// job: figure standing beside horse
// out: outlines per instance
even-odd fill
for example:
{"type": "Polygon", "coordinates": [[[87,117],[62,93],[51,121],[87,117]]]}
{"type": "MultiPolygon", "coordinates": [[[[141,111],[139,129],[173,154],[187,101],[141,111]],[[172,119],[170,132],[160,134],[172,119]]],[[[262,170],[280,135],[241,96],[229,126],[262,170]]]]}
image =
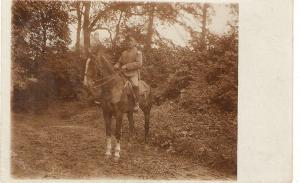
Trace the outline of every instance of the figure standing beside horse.
{"type": "Polygon", "coordinates": [[[145,123],[144,122],[145,135],[144,137],[146,142],[149,133],[150,113],[152,105],[152,96],[150,87],[143,81],[139,79],[139,70],[142,66],[142,53],[136,49],[136,42],[133,37],[129,37],[128,49],[123,52],[120,58],[115,66],[108,60],[102,52],[98,50],[90,56],[86,63],[84,82],[84,84],[96,92],[101,93],[101,105],[106,131],[106,149],[105,156],[111,156],[112,146],[111,139],[112,135],[111,124],[112,116],[114,116],[116,120],[115,136],[116,140],[116,144],[114,150],[114,159],[117,160],[120,158],[121,144],[121,133],[123,117],[123,113],[127,113],[129,124],[129,135],[132,136],[134,132],[134,124],[133,113],[139,110],[139,108],[143,111],[145,123]]]}

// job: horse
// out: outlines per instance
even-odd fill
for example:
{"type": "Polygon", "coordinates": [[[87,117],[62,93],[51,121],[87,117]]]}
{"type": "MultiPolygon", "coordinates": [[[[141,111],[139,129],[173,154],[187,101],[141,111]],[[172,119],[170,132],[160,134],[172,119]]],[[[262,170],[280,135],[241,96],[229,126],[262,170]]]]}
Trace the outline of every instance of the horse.
{"type": "MultiPolygon", "coordinates": [[[[112,146],[111,141],[111,125],[112,117],[114,116],[116,120],[115,136],[116,140],[116,144],[114,154],[114,160],[118,160],[120,158],[121,146],[120,147],[121,139],[121,134],[123,115],[126,112],[129,123],[129,142],[132,137],[132,135],[135,131],[133,115],[134,111],[133,108],[135,104],[134,101],[134,95],[131,86],[131,84],[121,72],[115,70],[112,64],[102,52],[97,53],[86,61],[85,68],[84,85],[87,86],[93,90],[92,93],[96,92],[99,97],[100,95],[102,112],[105,123],[106,139],[106,149],[105,156],[108,157],[112,156],[111,150],[112,146]]],[[[153,99],[150,86],[146,84],[147,83],[141,80],[139,82],[140,91],[140,95],[139,99],[140,107],[144,115],[144,139],[146,143],[148,139],[150,123],[150,113],[153,101],[153,99]]]]}

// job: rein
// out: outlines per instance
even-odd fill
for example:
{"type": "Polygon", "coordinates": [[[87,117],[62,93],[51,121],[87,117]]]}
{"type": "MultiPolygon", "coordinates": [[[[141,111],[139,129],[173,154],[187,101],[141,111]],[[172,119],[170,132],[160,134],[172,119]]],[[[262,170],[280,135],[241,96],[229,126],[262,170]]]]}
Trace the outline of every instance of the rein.
{"type": "MultiPolygon", "coordinates": [[[[114,74],[107,76],[104,78],[96,80],[94,80],[92,86],[90,87],[95,88],[100,87],[105,85],[107,84],[115,78],[116,74],[115,72],[114,74]],[[100,84],[96,85],[93,84],[98,82],[102,82],[100,84]]],[[[101,68],[98,63],[98,62],[94,60],[95,63],[98,70],[101,68]]]]}
{"type": "Polygon", "coordinates": [[[95,88],[103,86],[107,84],[114,79],[117,74],[118,73],[116,73],[111,75],[107,77],[106,77],[103,79],[101,79],[93,81],[94,83],[102,81],[101,82],[100,84],[91,86],[93,88],[95,88]],[[103,81],[104,80],[106,81],[103,81]]]}
{"type": "MultiPolygon", "coordinates": [[[[118,71],[114,71],[116,72],[112,74],[108,76],[107,76],[104,78],[96,80],[94,80],[92,86],[90,87],[95,88],[100,87],[105,85],[112,81],[117,75],[121,76],[122,78],[126,78],[125,74],[120,70],[116,70],[118,71]],[[93,84],[95,83],[99,83],[97,82],[101,82],[100,84],[96,85],[93,84]]],[[[99,70],[101,67],[99,65],[97,61],[95,61],[96,66],[99,70]]]]}

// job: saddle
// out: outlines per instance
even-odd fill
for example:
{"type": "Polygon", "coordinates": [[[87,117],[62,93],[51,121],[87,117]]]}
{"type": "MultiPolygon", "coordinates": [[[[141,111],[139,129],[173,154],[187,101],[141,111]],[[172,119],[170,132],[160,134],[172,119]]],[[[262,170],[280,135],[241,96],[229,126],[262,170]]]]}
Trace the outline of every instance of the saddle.
{"type": "MultiPolygon", "coordinates": [[[[139,80],[139,93],[140,97],[142,97],[146,98],[150,93],[150,88],[143,80],[139,80]]],[[[125,92],[127,95],[128,96],[133,96],[135,99],[135,93],[134,95],[133,87],[130,81],[128,80],[127,80],[124,86],[125,92]]]]}

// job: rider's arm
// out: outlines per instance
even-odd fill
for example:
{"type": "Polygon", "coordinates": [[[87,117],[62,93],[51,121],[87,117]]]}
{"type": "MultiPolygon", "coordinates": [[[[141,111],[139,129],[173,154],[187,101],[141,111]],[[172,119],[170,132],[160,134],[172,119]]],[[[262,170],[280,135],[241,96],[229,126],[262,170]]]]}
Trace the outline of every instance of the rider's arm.
{"type": "Polygon", "coordinates": [[[139,51],[138,50],[136,60],[137,61],[126,64],[126,69],[131,70],[136,70],[141,68],[142,66],[142,53],[139,51]]]}

